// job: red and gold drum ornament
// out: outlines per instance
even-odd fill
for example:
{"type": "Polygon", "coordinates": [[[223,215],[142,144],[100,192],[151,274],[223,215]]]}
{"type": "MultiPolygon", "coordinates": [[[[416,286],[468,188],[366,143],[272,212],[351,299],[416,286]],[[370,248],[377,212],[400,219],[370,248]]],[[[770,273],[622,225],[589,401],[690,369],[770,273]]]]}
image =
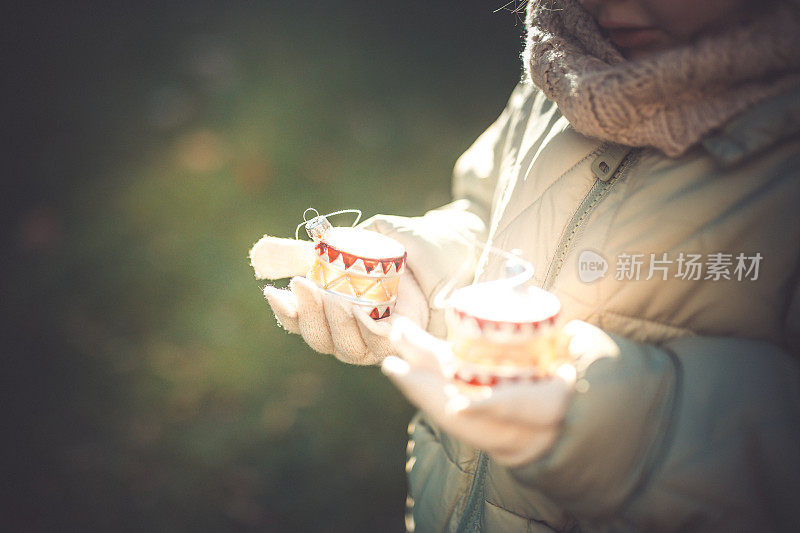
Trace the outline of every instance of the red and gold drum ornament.
{"type": "Polygon", "coordinates": [[[454,379],[473,385],[494,385],[522,380],[535,380],[552,377],[566,360],[566,342],[557,324],[561,304],[555,295],[536,287],[521,285],[512,287],[502,281],[474,284],[457,290],[450,296],[446,313],[449,339],[452,344],[452,370],[454,379]]]}
{"type": "Polygon", "coordinates": [[[400,243],[382,234],[358,228],[346,227],[333,227],[324,216],[317,216],[306,222],[306,231],[315,243],[315,258],[307,277],[323,289],[341,296],[366,309],[370,317],[377,320],[390,316],[396,301],[400,277],[405,269],[406,251],[400,243]]]}

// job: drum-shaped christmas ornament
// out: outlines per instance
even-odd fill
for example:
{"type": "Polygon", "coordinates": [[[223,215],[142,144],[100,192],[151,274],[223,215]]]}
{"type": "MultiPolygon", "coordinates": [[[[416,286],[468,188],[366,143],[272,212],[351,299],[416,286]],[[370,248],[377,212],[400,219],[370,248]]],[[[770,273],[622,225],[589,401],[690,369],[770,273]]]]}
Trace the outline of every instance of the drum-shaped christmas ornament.
{"type": "Polygon", "coordinates": [[[323,289],[343,297],[364,308],[371,318],[378,320],[390,316],[396,301],[400,277],[405,269],[406,251],[400,243],[382,234],[358,228],[346,227],[332,227],[324,216],[318,216],[306,222],[306,231],[315,243],[315,259],[307,277],[323,289]]]}
{"type": "Polygon", "coordinates": [[[566,360],[566,342],[556,322],[561,304],[555,295],[536,287],[520,285],[513,287],[500,281],[476,284],[455,290],[449,298],[447,313],[448,336],[452,344],[452,370],[454,379],[473,385],[495,385],[509,381],[534,380],[552,377],[566,360]]]}

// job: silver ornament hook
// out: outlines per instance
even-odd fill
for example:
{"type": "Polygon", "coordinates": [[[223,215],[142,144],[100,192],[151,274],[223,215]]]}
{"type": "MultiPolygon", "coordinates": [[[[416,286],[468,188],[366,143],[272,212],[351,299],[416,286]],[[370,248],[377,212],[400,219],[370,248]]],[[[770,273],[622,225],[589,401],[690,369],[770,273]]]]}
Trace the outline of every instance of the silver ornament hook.
{"type": "Polygon", "coordinates": [[[295,232],[295,239],[299,241],[299,231],[301,227],[305,226],[310,238],[316,242],[322,240],[324,236],[332,227],[327,217],[333,216],[345,213],[355,213],[357,216],[351,227],[356,226],[360,220],[362,215],[361,211],[357,209],[345,209],[332,212],[325,215],[320,215],[318,211],[313,207],[309,207],[303,213],[303,217],[304,221],[297,226],[295,232]],[[306,218],[309,211],[313,211],[316,215],[309,219],[306,218]]]}

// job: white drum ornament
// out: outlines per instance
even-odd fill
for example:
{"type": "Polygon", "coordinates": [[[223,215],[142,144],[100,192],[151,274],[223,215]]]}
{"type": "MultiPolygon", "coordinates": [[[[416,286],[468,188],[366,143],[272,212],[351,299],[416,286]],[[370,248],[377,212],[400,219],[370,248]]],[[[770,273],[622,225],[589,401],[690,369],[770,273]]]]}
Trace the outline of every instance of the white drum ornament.
{"type": "Polygon", "coordinates": [[[449,339],[452,344],[452,372],[455,379],[468,384],[493,386],[505,382],[524,380],[535,380],[552,377],[565,361],[566,343],[556,323],[560,310],[560,303],[556,296],[536,287],[522,286],[512,287],[500,281],[477,284],[458,289],[450,296],[446,313],[449,339]]]}
{"type": "Polygon", "coordinates": [[[318,216],[306,222],[306,231],[315,243],[315,259],[307,277],[326,291],[339,295],[366,309],[371,318],[377,320],[390,316],[396,301],[400,277],[405,269],[406,251],[400,243],[384,235],[363,229],[348,227],[332,227],[324,216],[318,216]]]}

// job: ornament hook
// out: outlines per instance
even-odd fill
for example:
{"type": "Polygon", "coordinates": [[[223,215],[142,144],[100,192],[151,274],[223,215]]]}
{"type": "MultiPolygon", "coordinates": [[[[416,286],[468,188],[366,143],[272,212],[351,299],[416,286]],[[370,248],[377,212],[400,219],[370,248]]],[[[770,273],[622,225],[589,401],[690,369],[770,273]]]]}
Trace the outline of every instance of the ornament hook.
{"type": "Polygon", "coordinates": [[[327,217],[345,213],[355,213],[357,217],[350,227],[354,227],[359,222],[362,215],[361,211],[357,209],[348,209],[340,210],[323,215],[320,215],[318,211],[313,207],[309,207],[304,211],[303,216],[304,221],[297,226],[295,232],[295,239],[299,240],[299,231],[301,227],[305,226],[307,232],[310,238],[315,242],[323,240],[325,235],[332,227],[327,217]],[[316,214],[312,218],[308,219],[307,214],[311,211],[316,214]]]}

